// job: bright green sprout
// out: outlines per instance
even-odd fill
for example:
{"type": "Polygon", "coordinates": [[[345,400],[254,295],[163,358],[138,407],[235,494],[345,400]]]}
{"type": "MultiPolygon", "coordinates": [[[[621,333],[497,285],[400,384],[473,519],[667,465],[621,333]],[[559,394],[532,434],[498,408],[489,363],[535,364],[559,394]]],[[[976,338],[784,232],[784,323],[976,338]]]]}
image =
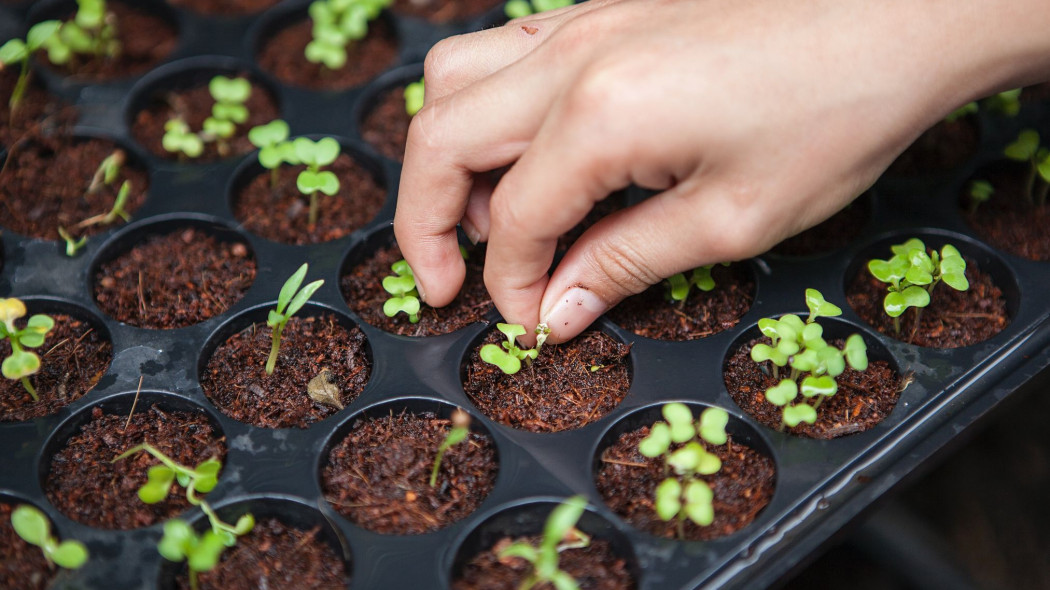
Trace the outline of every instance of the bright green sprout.
{"type": "MultiPolygon", "coordinates": [[[[716,285],[711,273],[715,265],[711,264],[693,269],[687,279],[685,273],[676,274],[667,279],[667,296],[672,301],[678,302],[680,307],[684,304],[693,286],[704,292],[708,292],[714,289],[716,285]]],[[[722,263],[722,265],[728,267],[730,263],[722,263]]]]}
{"type": "Polygon", "coordinates": [[[430,487],[435,488],[440,467],[444,454],[454,446],[466,440],[470,432],[469,428],[470,420],[469,414],[457,408],[452,415],[452,420],[453,426],[449,431],[444,441],[439,445],[433,465],[429,482],[430,487]]]}
{"type": "Polygon", "coordinates": [[[131,189],[131,181],[125,181],[120,188],[110,211],[104,214],[97,215],[86,219],[77,224],[77,228],[83,228],[98,224],[106,225],[114,223],[119,219],[123,219],[125,222],[130,220],[130,215],[125,208],[131,189]]]}
{"type": "Polygon", "coordinates": [[[316,224],[318,217],[318,192],[331,196],[336,194],[340,188],[339,180],[334,173],[322,168],[333,163],[340,154],[341,147],[336,139],[329,137],[322,138],[316,142],[305,137],[298,137],[292,142],[296,159],[302,164],[306,165],[307,169],[300,172],[297,178],[297,186],[300,192],[309,196],[310,200],[308,221],[311,228],[316,224]]]}
{"type": "Polygon", "coordinates": [[[19,505],[11,513],[11,523],[16,533],[26,542],[32,545],[40,547],[48,563],[52,563],[66,569],[78,569],[85,564],[89,556],[87,549],[83,544],[75,540],[68,540],[60,542],[51,535],[50,523],[44,513],[34,507],[27,505],[19,505]]]}
{"type": "Polygon", "coordinates": [[[988,181],[980,180],[973,180],[969,185],[968,193],[970,201],[970,215],[976,214],[978,207],[983,203],[989,201],[994,194],[994,187],[988,181]]]}
{"type": "Polygon", "coordinates": [[[500,550],[499,559],[514,557],[523,559],[532,564],[532,570],[519,586],[518,590],[529,590],[539,584],[549,583],[557,590],[579,590],[579,585],[573,577],[559,568],[559,553],[569,549],[584,548],[590,545],[590,537],[575,527],[586,507],[586,500],[583,496],[577,495],[567,499],[552,511],[545,524],[543,535],[538,547],[526,542],[513,543],[500,550]]]}
{"type": "Polygon", "coordinates": [[[409,116],[414,116],[422,107],[424,103],[425,89],[425,83],[423,77],[419,81],[408,84],[404,91],[405,106],[406,112],[409,116]]]}
{"type": "Polygon", "coordinates": [[[504,10],[507,17],[512,19],[519,18],[533,14],[544,12],[573,5],[576,0],[509,0],[505,5],[504,10]]]}
{"type": "Polygon", "coordinates": [[[310,4],[308,12],[313,24],[312,29],[312,39],[305,48],[305,56],[308,61],[322,65],[330,70],[339,70],[346,64],[348,57],[347,49],[355,41],[362,39],[367,35],[369,22],[377,18],[385,7],[390,5],[393,0],[316,0],[310,4]]]}
{"type": "Polygon", "coordinates": [[[516,337],[526,335],[526,330],[523,325],[513,324],[497,323],[497,329],[508,338],[499,346],[492,344],[485,344],[478,353],[482,361],[496,366],[506,374],[511,375],[517,373],[521,368],[522,361],[528,363],[537,358],[540,350],[550,332],[545,323],[536,327],[537,343],[534,349],[522,349],[517,345],[516,337]]]}
{"type": "Polygon", "coordinates": [[[117,179],[120,173],[122,167],[126,160],[126,153],[120,148],[116,149],[101,162],[94,174],[87,190],[88,194],[95,193],[104,186],[112,185],[117,179]]]}
{"type": "Polygon", "coordinates": [[[255,524],[254,517],[250,514],[246,514],[239,518],[235,526],[224,525],[229,529],[218,532],[213,528],[198,535],[190,525],[182,520],[174,519],[165,523],[163,536],[157,546],[158,552],[166,559],[173,562],[187,561],[191,588],[195,590],[199,587],[198,576],[200,572],[210,571],[217,565],[223,551],[236,543],[236,538],[244,535],[251,531],[255,524]]]}
{"type": "Polygon", "coordinates": [[[393,317],[400,313],[405,313],[411,323],[418,323],[421,305],[413,272],[407,261],[402,259],[392,264],[391,269],[395,274],[383,278],[382,283],[384,290],[391,295],[384,304],[383,308],[384,314],[388,317],[393,317]]]}
{"type": "Polygon", "coordinates": [[[117,57],[123,49],[117,36],[116,19],[114,14],[108,11],[104,0],[77,0],[78,10],[72,21],[62,22],[56,35],[48,37],[43,46],[47,51],[49,60],[57,64],[66,64],[71,62],[75,56],[82,55],[97,57],[117,57]]]}
{"type": "Polygon", "coordinates": [[[186,497],[190,504],[199,505],[201,501],[196,494],[207,494],[217,485],[217,477],[222,465],[218,459],[212,457],[193,468],[182,466],[148,443],[143,443],[129,449],[112,460],[113,463],[140,452],[147,452],[162,463],[150,468],[147,474],[147,482],[137,491],[141,501],[147,504],[155,504],[167,499],[173,485],[176,481],[186,490],[186,497]]]}
{"type": "Polygon", "coordinates": [[[283,164],[296,165],[299,161],[295,154],[294,144],[288,140],[290,130],[289,125],[281,119],[276,119],[267,124],[254,127],[249,130],[248,137],[250,142],[259,149],[258,160],[263,167],[271,171],[271,189],[276,187],[278,179],[277,175],[279,167],[283,164]]]}
{"type": "Polygon", "coordinates": [[[986,98],[981,101],[981,107],[991,112],[997,112],[1009,117],[1014,117],[1019,113],[1021,108],[1020,97],[1022,89],[1020,88],[1004,91],[986,98]]]}
{"type": "Polygon", "coordinates": [[[268,311],[267,325],[272,328],[272,346],[265,368],[267,374],[273,374],[279,351],[282,332],[290,318],[302,308],[313,294],[324,284],[324,280],[318,280],[310,283],[300,289],[305,278],[309,265],[305,263],[284,283],[280,291],[275,309],[268,311]]]}
{"type": "Polygon", "coordinates": [[[1039,133],[1032,129],[1025,129],[1020,132],[1017,140],[1005,147],[1003,153],[1009,159],[1023,163],[1028,162],[1030,167],[1026,182],[1025,195],[1028,202],[1041,207],[1046,204],[1048,193],[1050,193],[1050,148],[1041,146],[1039,133]]]}
{"type": "Polygon", "coordinates": [[[810,313],[804,323],[797,315],[787,314],[779,319],[765,318],[758,321],[759,330],[769,339],[769,343],[761,342],[752,346],[750,358],[757,363],[769,362],[772,367],[771,376],[779,382],[765,392],[766,400],[782,409],[782,427],[794,427],[803,422],[813,425],[817,418],[816,410],[824,400],[836,394],[838,390],[835,379],[845,371],[847,365],[857,371],[866,370],[868,365],[867,347],[859,333],[849,336],[841,350],[825,341],[823,337],[823,327],[815,321],[821,317],[833,317],[841,315],[841,309],[825,300],[822,294],[814,289],[806,289],[806,302],[810,313]],[[790,368],[788,374],[781,379],[781,368],[790,368]],[[794,404],[800,393],[803,399],[794,404]]]}
{"type": "Polygon", "coordinates": [[[188,124],[180,118],[173,118],[165,123],[165,132],[162,138],[162,146],[166,151],[176,154],[181,158],[196,158],[202,155],[204,148],[204,143],[200,136],[192,132],[188,124]]]}
{"type": "Polygon", "coordinates": [[[945,117],[944,121],[950,123],[954,122],[966,116],[976,114],[978,111],[978,106],[977,102],[969,102],[950,113],[945,117]]]}
{"type": "Polygon", "coordinates": [[[35,402],[40,400],[28,377],[39,370],[41,363],[40,359],[36,354],[25,349],[38,347],[42,345],[48,332],[54,327],[54,320],[47,315],[37,314],[29,318],[24,329],[18,329],[14,321],[26,316],[27,310],[23,302],[15,298],[0,299],[0,338],[6,338],[10,343],[13,352],[0,364],[0,372],[8,379],[19,380],[35,402]]]}
{"type": "Polygon", "coordinates": [[[900,316],[909,308],[917,308],[914,326],[918,328],[922,309],[929,305],[934,288],[941,282],[959,291],[966,291],[970,287],[965,275],[966,263],[954,245],[946,244],[939,253],[935,251],[928,252],[924,243],[915,237],[902,244],[890,246],[894,255],[888,260],[872,259],[867,265],[873,277],[886,284],[888,292],[882,303],[886,314],[894,319],[895,333],[900,336],[900,316]]]}
{"type": "Polygon", "coordinates": [[[61,226],[58,226],[57,230],[60,237],[65,243],[65,254],[69,257],[74,257],[87,243],[87,236],[82,236],[78,239],[73,237],[67,230],[61,226]]]}
{"type": "Polygon", "coordinates": [[[229,154],[229,145],[227,140],[234,136],[238,124],[243,124],[248,120],[249,112],[245,103],[251,95],[252,88],[250,82],[243,78],[230,78],[220,75],[211,79],[209,83],[209,91],[215,102],[212,108],[212,115],[203,122],[202,139],[206,141],[215,141],[220,155],[225,156],[229,154]]]}
{"type": "Polygon", "coordinates": [[[12,39],[0,46],[0,70],[15,64],[19,65],[20,73],[9,100],[10,115],[13,117],[19,106],[28,86],[31,71],[29,67],[29,57],[36,51],[44,46],[48,40],[55,35],[61,25],[58,20],[48,20],[36,24],[29,29],[25,40],[17,39],[12,39]]]}

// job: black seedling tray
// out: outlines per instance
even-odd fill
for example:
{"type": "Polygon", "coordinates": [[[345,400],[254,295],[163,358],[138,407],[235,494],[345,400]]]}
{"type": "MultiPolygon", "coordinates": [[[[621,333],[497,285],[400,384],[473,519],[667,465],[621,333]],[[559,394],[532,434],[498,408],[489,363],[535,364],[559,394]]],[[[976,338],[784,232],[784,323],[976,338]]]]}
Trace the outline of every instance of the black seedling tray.
{"type": "MultiPolygon", "coordinates": [[[[755,302],[736,328],[694,342],[662,342],[634,336],[602,318],[599,328],[630,344],[631,389],[625,400],[609,415],[578,430],[548,434],[525,433],[493,422],[474,408],[461,387],[461,365],[487,326],[479,323],[449,335],[423,338],[398,337],[366,324],[350,312],[339,291],[339,278],[390,226],[401,165],[380,156],[359,137],[358,122],[380,89],[420,78],[425,51],[439,38],[500,22],[499,9],[471,22],[441,26],[388,14],[401,42],[398,64],[366,86],[339,92],[317,92],[284,86],[253,63],[259,37],[306,6],[306,1],[285,1],[259,16],[209,19],[164,6],[176,17],[181,41],[171,60],[138,79],[92,85],[43,74],[50,89],[81,107],[80,134],[114,139],[151,173],[150,195],[131,223],[91,238],[78,257],[65,257],[62,244],[3,232],[0,296],[23,298],[38,311],[73,311],[110,335],[115,350],[111,367],[92,391],[51,417],[0,425],[0,499],[32,503],[46,512],[62,537],[84,540],[92,553],[88,565],[58,583],[71,588],[158,588],[172,569],[155,550],[162,525],[129,531],[106,531],[76,523],[50,505],[41,489],[51,456],[97,407],[129,412],[141,376],[144,383],[138,406],[202,409],[227,439],[228,455],[217,487],[207,498],[223,514],[276,514],[294,524],[322,526],[324,536],[350,564],[351,588],[447,588],[453,568],[503,535],[538,531],[553,502],[581,492],[591,503],[581,527],[608,540],[627,560],[641,589],[752,588],[772,584],[958,433],[1050,367],[1050,264],[1019,259],[982,244],[959,216],[956,196],[969,173],[995,156],[1022,126],[1037,125],[1050,136],[1046,105],[1028,105],[1016,120],[981,114],[981,149],[967,165],[949,175],[916,181],[884,180],[872,191],[870,219],[848,247],[826,255],[800,259],[767,254],[747,262],[757,283],[755,302]],[[154,157],[130,138],[129,123],[145,92],[178,79],[244,70],[272,91],[294,135],[335,135],[387,188],[386,206],[368,226],[345,238],[313,246],[288,246],[242,231],[231,212],[230,190],[255,170],[254,154],[212,164],[179,164],[154,157]],[[671,400],[727,409],[733,436],[775,460],[776,495],[753,523],[733,535],[705,543],[657,539],[633,528],[606,508],[593,483],[599,454],[617,434],[655,421],[660,405],[671,400]],[[428,408],[447,416],[456,405],[472,414],[474,427],[492,436],[500,465],[494,490],[474,514],[444,530],[416,536],[386,536],[363,530],[336,513],[323,498],[318,477],[328,452],[358,416],[428,408]],[[890,417],[869,431],[829,441],[805,439],[770,430],[742,412],[730,398],[721,377],[723,362],[753,331],[758,318],[805,311],[803,291],[815,287],[845,311],[836,322],[864,335],[874,355],[891,361],[901,374],[914,377],[890,417]],[[263,315],[285,279],[303,262],[310,262],[310,278],[327,280],[312,301],[366,332],[374,365],[369,383],[360,397],[339,413],[306,429],[262,429],[234,421],[215,409],[200,389],[198,373],[218,340],[263,315]],[[882,336],[861,321],[846,303],[845,285],[867,258],[888,256],[888,245],[918,235],[934,246],[949,240],[991,274],[1006,296],[1012,321],[1004,331],[982,344],[951,350],[923,349],[882,336]],[[96,266],[150,234],[186,225],[245,241],[258,264],[257,278],[245,297],[225,314],[186,328],[165,331],[135,328],[106,317],[91,295],[96,266]]],[[[38,10],[53,9],[53,2],[0,7],[0,35],[22,34],[38,10]]],[[[641,191],[631,191],[630,202],[645,198],[641,191]]]]}

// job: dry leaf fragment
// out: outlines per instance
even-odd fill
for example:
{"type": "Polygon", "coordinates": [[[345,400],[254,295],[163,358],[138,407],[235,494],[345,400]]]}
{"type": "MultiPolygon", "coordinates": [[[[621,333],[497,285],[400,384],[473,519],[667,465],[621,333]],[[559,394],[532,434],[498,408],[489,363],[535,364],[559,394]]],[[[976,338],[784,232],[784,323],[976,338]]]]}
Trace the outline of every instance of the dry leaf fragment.
{"type": "Polygon", "coordinates": [[[335,383],[336,379],[332,371],[324,367],[320,373],[310,380],[307,386],[307,392],[311,399],[319,403],[335,407],[340,410],[344,408],[340,398],[341,391],[335,383]]]}

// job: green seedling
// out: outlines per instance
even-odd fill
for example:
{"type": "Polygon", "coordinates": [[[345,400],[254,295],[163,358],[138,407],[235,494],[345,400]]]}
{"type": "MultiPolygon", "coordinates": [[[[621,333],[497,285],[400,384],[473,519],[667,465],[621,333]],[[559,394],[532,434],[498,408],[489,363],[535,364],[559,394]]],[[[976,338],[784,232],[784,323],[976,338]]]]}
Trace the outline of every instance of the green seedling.
{"type": "Polygon", "coordinates": [[[868,262],[868,269],[875,278],[886,284],[888,292],[883,302],[884,311],[894,320],[894,328],[897,335],[901,334],[900,317],[908,308],[916,308],[914,327],[918,328],[922,309],[929,305],[934,288],[942,281],[950,287],[959,291],[967,291],[970,286],[965,275],[966,263],[957,249],[949,244],[944,245],[939,253],[935,250],[929,251],[921,240],[913,238],[902,244],[890,246],[894,256],[887,260],[874,259],[868,262]]]}
{"type": "Polygon", "coordinates": [[[549,583],[557,590],[580,590],[577,581],[569,574],[559,568],[559,553],[569,549],[589,547],[590,537],[575,527],[586,507],[586,498],[578,495],[567,499],[552,511],[545,524],[542,538],[538,547],[526,542],[515,542],[502,549],[499,554],[500,559],[515,557],[523,559],[532,564],[532,570],[520,584],[518,590],[529,590],[537,585],[549,583]]]}
{"type": "Polygon", "coordinates": [[[126,221],[130,221],[130,215],[125,208],[131,189],[131,181],[125,181],[118,192],[113,205],[109,212],[88,218],[78,223],[77,228],[83,228],[98,224],[106,225],[114,223],[119,219],[126,221]]]}
{"type": "MultiPolygon", "coordinates": [[[[678,303],[679,307],[682,307],[689,294],[690,290],[694,286],[701,291],[708,292],[714,289],[716,285],[711,273],[715,265],[711,264],[693,269],[687,279],[685,272],[676,274],[666,280],[667,296],[670,300],[678,303]]],[[[728,267],[730,263],[722,263],[722,265],[728,267]]]]}
{"type": "Polygon", "coordinates": [[[573,5],[576,0],[509,0],[505,5],[504,10],[507,17],[512,19],[557,9],[573,5]]]}
{"type": "Polygon", "coordinates": [[[522,349],[517,345],[516,338],[526,334],[526,330],[523,325],[513,324],[497,323],[497,329],[505,335],[507,340],[500,345],[492,344],[485,344],[478,353],[482,361],[496,366],[507,375],[511,375],[520,371],[522,360],[530,365],[532,360],[536,359],[542,346],[550,332],[545,323],[536,327],[537,343],[534,349],[522,349]]]}
{"type": "Polygon", "coordinates": [[[20,73],[9,100],[9,106],[12,118],[19,107],[29,83],[31,71],[29,65],[29,57],[36,51],[44,47],[48,40],[57,33],[62,23],[56,20],[48,20],[36,24],[29,29],[25,40],[17,39],[12,39],[0,46],[0,70],[18,63],[20,73]]]}
{"type": "Polygon", "coordinates": [[[105,0],[77,0],[78,9],[73,19],[62,23],[56,35],[49,37],[43,46],[52,62],[58,64],[69,64],[78,54],[96,57],[117,57],[122,49],[117,33],[115,15],[107,10],[105,0]]]}
{"type": "Polygon", "coordinates": [[[411,323],[418,323],[421,304],[413,272],[406,260],[400,260],[391,265],[391,269],[395,274],[383,278],[382,283],[384,290],[392,296],[386,300],[383,307],[384,314],[388,317],[393,317],[400,313],[405,313],[411,323]]]}
{"type": "Polygon", "coordinates": [[[1050,193],[1050,147],[1041,147],[1039,133],[1032,129],[1025,129],[1020,132],[1016,140],[1004,148],[1004,155],[1011,160],[1029,164],[1030,168],[1026,182],[1025,195],[1028,202],[1041,207],[1046,204],[1048,193],[1050,193]]]}
{"type": "Polygon", "coordinates": [[[684,540],[684,522],[689,520],[700,526],[709,526],[714,520],[713,493],[701,476],[716,474],[721,468],[721,460],[706,449],[704,443],[717,446],[726,444],[728,437],[725,428],[728,422],[728,414],[723,410],[709,407],[703,411],[699,420],[694,423],[692,411],[683,403],[669,403],[662,407],[661,412],[666,421],[655,423],[646,437],[639,442],[638,452],[648,458],[663,457],[666,477],[656,488],[654,504],[658,517],[665,521],[676,519],[677,536],[684,540]]]}
{"type": "Polygon", "coordinates": [[[36,348],[42,345],[48,332],[54,327],[54,320],[47,315],[37,314],[29,318],[24,328],[19,329],[14,322],[26,315],[27,311],[23,302],[15,298],[0,299],[0,337],[8,340],[12,349],[11,355],[3,360],[0,371],[8,379],[19,380],[35,402],[40,400],[28,377],[35,374],[41,366],[40,358],[34,353],[25,349],[36,348]]]}
{"type": "Polygon", "coordinates": [[[452,427],[439,447],[436,454],[431,473],[429,484],[432,488],[436,486],[439,469],[445,453],[454,446],[466,440],[469,434],[469,428],[470,418],[468,414],[462,410],[458,409],[452,413],[452,427]]]}
{"type": "Polygon", "coordinates": [[[1018,88],[1001,92],[986,98],[981,101],[981,107],[991,112],[999,113],[1009,117],[1015,117],[1020,111],[1021,106],[1020,97],[1022,89],[1018,88]]]}
{"type": "Polygon", "coordinates": [[[258,160],[260,164],[271,172],[271,188],[275,188],[278,180],[277,173],[282,164],[297,165],[299,161],[296,156],[294,147],[292,142],[288,140],[290,129],[288,124],[279,118],[267,124],[254,127],[249,130],[248,137],[250,142],[259,149],[258,160]]]}
{"type": "Polygon", "coordinates": [[[123,165],[126,161],[126,153],[120,148],[116,149],[102,161],[94,174],[87,190],[88,194],[95,193],[103,187],[111,185],[117,180],[123,165]]]}
{"type": "Polygon", "coordinates": [[[27,505],[19,505],[11,513],[11,523],[15,531],[25,542],[41,548],[47,562],[66,569],[78,569],[85,564],[89,556],[88,550],[83,544],[75,540],[68,540],[61,542],[52,536],[50,523],[44,513],[34,507],[27,505]]]}
{"type": "Polygon", "coordinates": [[[750,358],[757,363],[769,363],[772,368],[770,374],[779,382],[765,392],[766,400],[782,409],[782,427],[794,427],[801,423],[814,424],[817,418],[817,410],[823,401],[835,395],[839,389],[835,380],[848,366],[858,371],[866,370],[868,365],[866,344],[859,334],[849,336],[841,350],[823,340],[823,327],[815,321],[821,317],[834,317],[841,314],[841,308],[826,301],[820,292],[814,289],[806,289],[806,302],[810,313],[805,321],[791,313],[778,319],[766,318],[759,320],[758,327],[769,342],[760,342],[752,346],[750,358]],[[781,369],[791,369],[786,375],[781,374],[781,369]],[[803,399],[797,400],[800,393],[803,399]]]}
{"type": "Polygon", "coordinates": [[[982,180],[975,180],[970,182],[968,192],[970,204],[969,210],[971,215],[975,215],[979,206],[983,203],[989,201],[994,194],[994,187],[989,182],[982,180]]]}
{"type": "Polygon", "coordinates": [[[306,165],[307,169],[300,172],[297,178],[297,186],[300,192],[309,197],[310,201],[308,223],[312,227],[316,224],[318,217],[318,192],[330,196],[336,195],[340,188],[340,182],[334,173],[321,168],[331,165],[340,154],[340,145],[334,138],[328,137],[315,141],[305,137],[298,137],[293,142],[295,157],[300,163],[306,165]]]}
{"type": "Polygon", "coordinates": [[[243,78],[230,78],[220,75],[211,79],[209,83],[209,91],[215,102],[212,108],[212,115],[203,122],[203,139],[210,141],[215,141],[220,155],[225,156],[229,154],[229,145],[227,140],[234,136],[238,124],[243,124],[248,120],[249,112],[245,104],[251,95],[252,90],[250,82],[243,78]]]}
{"type": "Polygon", "coordinates": [[[425,83],[423,77],[419,81],[408,84],[405,88],[404,93],[405,105],[406,113],[410,116],[415,116],[423,106],[425,95],[425,83]]]}
{"type": "Polygon", "coordinates": [[[305,56],[308,61],[319,64],[330,70],[337,70],[344,67],[348,58],[348,47],[355,41],[362,39],[367,35],[369,22],[377,18],[384,8],[390,5],[393,0],[316,0],[310,4],[308,12],[312,22],[312,39],[305,48],[305,56]]]}
{"type": "Polygon", "coordinates": [[[157,546],[158,552],[167,560],[177,563],[187,561],[191,589],[199,588],[198,573],[209,571],[217,565],[223,550],[236,544],[236,538],[244,535],[251,531],[255,523],[252,514],[245,514],[238,521],[236,525],[220,533],[212,529],[199,534],[187,523],[181,520],[174,519],[165,523],[163,536],[157,546]]]}
{"type": "Polygon", "coordinates": [[[87,244],[87,236],[82,236],[78,239],[73,237],[64,227],[58,225],[57,230],[60,237],[65,243],[65,254],[69,257],[75,257],[79,251],[81,249],[87,244]]]}
{"type": "Polygon", "coordinates": [[[280,291],[275,309],[269,311],[267,324],[272,330],[272,347],[266,365],[267,374],[273,374],[279,351],[281,335],[289,319],[302,308],[313,294],[324,284],[324,280],[317,280],[302,287],[309,265],[305,263],[284,283],[280,291]]]}
{"type": "Polygon", "coordinates": [[[113,463],[140,452],[147,452],[162,463],[150,468],[147,475],[147,482],[137,491],[141,501],[147,504],[155,504],[167,499],[173,485],[176,481],[186,490],[186,497],[190,504],[199,505],[202,501],[196,494],[207,494],[217,485],[217,477],[222,465],[218,458],[211,458],[199,464],[194,468],[182,466],[148,443],[143,443],[129,449],[112,460],[113,463]]]}
{"type": "Polygon", "coordinates": [[[188,124],[180,118],[173,118],[165,123],[165,132],[162,138],[162,146],[167,151],[178,155],[180,159],[189,158],[196,158],[202,155],[204,148],[204,142],[197,134],[192,132],[188,124]]]}

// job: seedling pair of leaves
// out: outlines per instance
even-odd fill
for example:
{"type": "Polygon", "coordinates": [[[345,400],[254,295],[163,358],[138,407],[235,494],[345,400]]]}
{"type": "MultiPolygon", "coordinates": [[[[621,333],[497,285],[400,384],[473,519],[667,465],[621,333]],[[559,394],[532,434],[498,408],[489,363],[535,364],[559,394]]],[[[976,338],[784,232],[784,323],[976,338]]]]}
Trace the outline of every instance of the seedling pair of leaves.
{"type": "Polygon", "coordinates": [[[525,335],[527,332],[523,325],[515,324],[497,323],[497,329],[506,336],[507,340],[498,345],[492,344],[485,344],[479,351],[480,359],[486,363],[494,365],[507,375],[515,374],[520,371],[522,362],[529,364],[538,357],[539,352],[550,333],[549,327],[545,324],[539,324],[534,332],[537,338],[536,346],[531,349],[524,349],[518,346],[515,338],[525,335]]]}
{"type": "Polygon", "coordinates": [[[304,263],[284,284],[279,293],[276,308],[269,311],[267,320],[267,324],[272,330],[272,339],[271,350],[265,368],[267,374],[272,374],[274,371],[280,347],[280,339],[287,322],[306,304],[311,296],[324,284],[324,280],[313,281],[305,286],[301,286],[308,271],[308,264],[304,263]]]}
{"type": "Polygon", "coordinates": [[[814,424],[817,418],[816,410],[824,400],[836,394],[838,389],[835,379],[844,372],[847,365],[858,371],[866,370],[868,364],[866,343],[858,333],[848,336],[842,351],[826,342],[823,337],[823,327],[815,322],[821,317],[833,317],[841,315],[841,309],[825,300],[822,294],[814,289],[806,289],[806,302],[810,313],[804,323],[797,315],[788,314],[778,319],[764,318],[759,321],[758,326],[763,335],[769,338],[769,343],[756,343],[751,350],[751,357],[756,363],[771,362],[772,376],[780,381],[765,392],[766,400],[782,409],[782,426],[794,427],[801,423],[814,424]],[[790,367],[790,374],[781,379],[780,369],[790,367]],[[793,403],[800,393],[804,399],[798,403],[793,403]]]}
{"type": "MultiPolygon", "coordinates": [[[[419,314],[422,307],[413,271],[406,260],[402,259],[391,265],[391,269],[394,274],[383,278],[382,283],[384,290],[391,296],[384,302],[383,311],[386,316],[393,318],[399,313],[403,313],[407,315],[411,323],[419,323],[419,314]]],[[[462,257],[466,260],[468,256],[466,249],[461,246],[460,251],[462,257]]]]}
{"type": "Polygon", "coordinates": [[[309,5],[308,13],[312,21],[312,40],[307,44],[304,53],[308,61],[322,65],[330,70],[337,70],[344,67],[348,58],[347,48],[352,42],[362,39],[367,35],[369,22],[378,17],[382,10],[391,4],[393,0],[316,0],[309,5]]]}
{"type": "MultiPolygon", "coordinates": [[[[119,219],[130,221],[130,215],[125,208],[132,186],[130,181],[125,181],[121,186],[110,210],[106,213],[93,216],[83,220],[77,224],[76,228],[81,229],[95,225],[108,225],[114,223],[119,219]]],[[[87,190],[88,195],[97,192],[101,187],[112,185],[117,179],[126,158],[124,150],[116,149],[100,163],[87,190]]],[[[78,239],[71,234],[62,226],[57,227],[59,235],[64,241],[66,246],[65,254],[72,258],[85,245],[87,240],[86,236],[82,236],[78,239]]]]}
{"type": "Polygon", "coordinates": [[[499,559],[515,557],[523,559],[532,564],[532,570],[519,586],[519,590],[529,590],[539,584],[549,583],[557,590],[580,590],[577,581],[569,574],[559,568],[559,553],[565,550],[588,547],[590,543],[590,537],[576,528],[576,524],[586,508],[586,499],[579,495],[567,499],[553,510],[547,519],[539,546],[524,542],[513,543],[500,550],[499,559]]]}
{"type": "Polygon", "coordinates": [[[44,44],[49,59],[56,64],[68,64],[78,55],[84,55],[106,57],[116,57],[123,50],[117,36],[116,17],[108,11],[105,0],[77,0],[78,8],[73,20],[61,23],[56,35],[48,37],[44,44]]]}
{"type": "Polygon", "coordinates": [[[60,542],[52,535],[50,523],[45,514],[34,507],[27,505],[19,505],[11,513],[11,523],[15,531],[24,541],[41,549],[48,563],[67,569],[78,569],[85,564],[89,556],[88,550],[83,544],[75,540],[68,540],[60,542]]]}
{"type": "Polygon", "coordinates": [[[278,119],[266,124],[252,128],[248,135],[250,141],[259,148],[258,161],[265,168],[271,171],[271,187],[276,187],[277,179],[277,171],[282,164],[308,166],[297,177],[297,188],[304,195],[309,196],[309,213],[308,221],[311,227],[315,225],[319,217],[318,193],[333,196],[340,190],[340,183],[337,176],[332,172],[323,168],[332,164],[341,153],[341,146],[333,137],[325,137],[315,141],[305,137],[299,137],[289,141],[289,126],[285,121],[278,119]]]}
{"type": "Polygon", "coordinates": [[[505,5],[504,10],[507,17],[513,19],[570,6],[574,4],[576,0],[509,0],[505,5]]]}
{"type": "Polygon", "coordinates": [[[28,86],[29,78],[31,71],[29,67],[29,58],[36,51],[44,47],[52,37],[56,35],[61,25],[58,20],[47,20],[34,25],[28,30],[25,41],[16,38],[8,41],[0,47],[0,70],[18,63],[20,70],[18,79],[9,99],[9,105],[12,117],[17,110],[28,86]]]}
{"type": "Polygon", "coordinates": [[[176,117],[166,122],[162,145],[166,151],[191,159],[201,156],[206,143],[216,142],[219,153],[224,156],[230,151],[228,141],[236,131],[236,126],[248,120],[249,112],[245,104],[252,92],[250,81],[243,78],[230,78],[220,75],[212,78],[209,82],[209,92],[215,102],[212,107],[212,114],[203,122],[203,131],[195,133],[183,119],[176,117]]]}
{"type": "MultiPolygon", "coordinates": [[[[696,288],[703,292],[708,292],[714,289],[716,285],[711,273],[715,265],[711,264],[693,269],[687,279],[685,272],[671,276],[667,280],[667,295],[669,299],[682,305],[687,298],[692,287],[696,288]]],[[[728,267],[730,263],[722,263],[722,265],[728,267]]]]}
{"type": "Polygon", "coordinates": [[[949,244],[944,245],[939,253],[935,250],[927,251],[926,245],[920,239],[912,238],[902,244],[890,246],[894,256],[887,260],[874,259],[868,262],[868,269],[875,278],[886,284],[888,292],[883,301],[883,307],[887,315],[894,319],[895,332],[900,335],[900,316],[910,308],[916,308],[915,325],[917,329],[922,309],[929,305],[934,288],[941,282],[959,291],[968,291],[969,283],[965,275],[966,263],[957,249],[949,244]]]}
{"type": "Polygon", "coordinates": [[[18,380],[35,401],[39,401],[38,395],[28,378],[39,370],[41,361],[38,355],[26,349],[39,347],[43,344],[47,334],[54,326],[54,320],[47,315],[37,314],[29,318],[24,328],[19,329],[15,322],[26,315],[27,311],[23,302],[15,298],[0,299],[0,338],[9,340],[12,350],[11,355],[3,360],[0,371],[7,379],[18,380]]]}
{"type": "Polygon", "coordinates": [[[1024,193],[1028,203],[1041,207],[1046,204],[1048,193],[1050,193],[1050,147],[1041,146],[1039,133],[1031,128],[1020,131],[1018,138],[1004,149],[1004,155],[1011,160],[1029,164],[1029,170],[1024,193]]]}

